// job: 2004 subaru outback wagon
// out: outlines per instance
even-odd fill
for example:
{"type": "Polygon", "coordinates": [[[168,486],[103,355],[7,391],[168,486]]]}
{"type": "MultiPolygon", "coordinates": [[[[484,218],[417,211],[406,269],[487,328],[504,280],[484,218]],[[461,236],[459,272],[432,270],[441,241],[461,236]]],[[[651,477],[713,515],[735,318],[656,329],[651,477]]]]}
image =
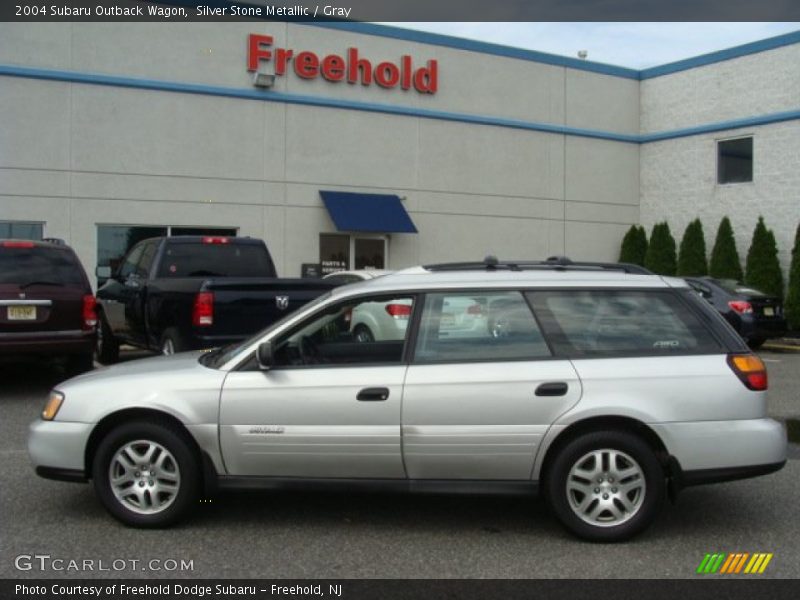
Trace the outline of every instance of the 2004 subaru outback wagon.
{"type": "Polygon", "coordinates": [[[435,492],[543,492],[562,525],[580,537],[596,541],[623,541],[652,523],[666,494],[683,486],[763,475],[780,469],[786,461],[786,434],[781,424],[766,417],[767,376],[763,364],[720,316],[680,280],[626,272],[624,267],[562,261],[516,264],[493,261],[419,267],[361,283],[338,288],[244,342],[221,349],[132,362],[77,377],[57,386],[30,432],[29,449],[39,475],[60,480],[92,481],[100,500],[114,517],[134,527],[166,526],[188,513],[204,489],[325,486],[435,492]],[[409,321],[403,339],[359,339],[350,329],[353,312],[374,303],[410,307],[392,316],[409,321]],[[453,306],[484,323],[465,334],[453,306]]]}

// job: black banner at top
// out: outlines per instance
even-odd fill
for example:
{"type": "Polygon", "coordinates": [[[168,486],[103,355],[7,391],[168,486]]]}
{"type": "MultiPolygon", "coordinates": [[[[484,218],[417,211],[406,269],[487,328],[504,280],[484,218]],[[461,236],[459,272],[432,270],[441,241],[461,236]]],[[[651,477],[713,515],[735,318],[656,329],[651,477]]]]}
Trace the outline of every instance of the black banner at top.
{"type": "Polygon", "coordinates": [[[531,21],[800,21],[800,3],[795,0],[432,0],[335,0],[283,2],[268,0],[163,0],[157,3],[147,0],[6,0],[0,4],[0,21],[20,21],[212,21],[262,19],[287,20],[333,20],[402,22],[439,21],[489,21],[506,22],[531,21]]]}

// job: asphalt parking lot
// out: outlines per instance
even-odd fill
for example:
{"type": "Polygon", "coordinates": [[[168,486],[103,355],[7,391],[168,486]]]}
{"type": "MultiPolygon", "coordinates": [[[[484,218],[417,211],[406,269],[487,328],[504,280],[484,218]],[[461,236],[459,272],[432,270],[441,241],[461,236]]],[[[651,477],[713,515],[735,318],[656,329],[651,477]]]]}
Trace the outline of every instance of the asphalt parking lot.
{"type": "MultiPolygon", "coordinates": [[[[171,530],[143,531],[126,528],[109,518],[94,497],[91,486],[47,481],[35,476],[26,452],[27,424],[37,416],[49,388],[64,377],[61,371],[33,366],[0,367],[0,460],[0,577],[70,577],[451,578],[631,578],[695,578],[695,569],[707,552],[769,552],[775,555],[763,577],[800,577],[800,449],[792,445],[788,465],[778,473],[761,478],[684,490],[676,506],[667,503],[656,525],[634,541],[617,545],[592,545],[575,540],[558,526],[541,501],[526,498],[415,496],[364,494],[237,493],[218,496],[199,505],[195,517],[171,530]],[[17,570],[14,559],[20,555],[46,555],[64,562],[94,560],[92,572],[40,570],[35,563],[30,571],[17,570]],[[192,569],[180,570],[180,561],[191,561],[192,569]]],[[[800,354],[762,353],[770,373],[770,414],[782,420],[800,419],[800,354]]]]}

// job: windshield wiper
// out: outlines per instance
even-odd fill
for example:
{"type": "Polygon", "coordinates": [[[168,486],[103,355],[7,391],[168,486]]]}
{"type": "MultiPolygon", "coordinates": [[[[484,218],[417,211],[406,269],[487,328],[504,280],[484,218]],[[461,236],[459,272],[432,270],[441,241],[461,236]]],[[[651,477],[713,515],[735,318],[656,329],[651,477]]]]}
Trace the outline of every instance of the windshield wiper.
{"type": "Polygon", "coordinates": [[[43,281],[45,280],[38,281],[34,281],[28,282],[19,286],[19,289],[25,289],[31,286],[36,285],[46,285],[62,287],[65,285],[59,282],[49,281],[43,281]]]}

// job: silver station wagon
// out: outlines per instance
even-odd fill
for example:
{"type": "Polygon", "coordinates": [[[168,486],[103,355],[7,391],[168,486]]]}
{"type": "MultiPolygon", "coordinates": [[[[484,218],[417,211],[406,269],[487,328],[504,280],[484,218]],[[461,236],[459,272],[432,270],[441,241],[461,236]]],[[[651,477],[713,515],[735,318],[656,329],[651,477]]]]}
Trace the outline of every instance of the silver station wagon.
{"type": "Polygon", "coordinates": [[[786,435],[783,425],[767,417],[765,367],[729,325],[681,280],[645,274],[623,265],[572,262],[565,258],[535,263],[487,261],[418,267],[336,289],[240,344],[226,348],[130,362],[70,379],[53,390],[40,419],[30,425],[29,450],[39,476],[68,481],[92,481],[100,501],[120,522],[139,527],[168,526],[186,515],[204,493],[235,488],[335,488],[444,493],[543,493],[558,520],[574,534],[593,541],[619,541],[637,534],[653,522],[665,497],[685,486],[757,476],[779,470],[786,461],[786,435]],[[353,335],[353,314],[390,305],[409,307],[391,315],[407,321],[402,339],[353,335]]]}

